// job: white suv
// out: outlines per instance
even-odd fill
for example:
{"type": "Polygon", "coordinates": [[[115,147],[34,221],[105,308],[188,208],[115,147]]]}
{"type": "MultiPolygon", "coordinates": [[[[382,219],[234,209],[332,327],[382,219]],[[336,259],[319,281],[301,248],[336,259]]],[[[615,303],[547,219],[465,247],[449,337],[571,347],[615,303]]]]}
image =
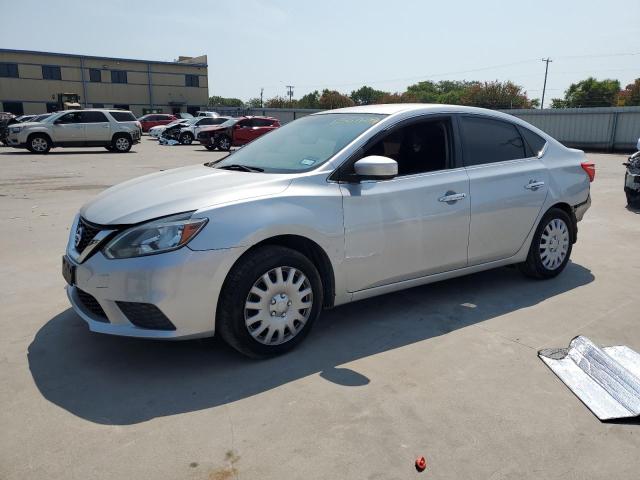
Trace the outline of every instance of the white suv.
{"type": "Polygon", "coordinates": [[[108,150],[118,152],[128,152],[134,143],[139,143],[141,135],[141,125],[130,111],[97,109],[71,110],[58,112],[39,122],[30,122],[13,125],[9,127],[7,142],[9,146],[16,148],[25,148],[33,153],[46,154],[53,147],[104,147],[108,150]]]}

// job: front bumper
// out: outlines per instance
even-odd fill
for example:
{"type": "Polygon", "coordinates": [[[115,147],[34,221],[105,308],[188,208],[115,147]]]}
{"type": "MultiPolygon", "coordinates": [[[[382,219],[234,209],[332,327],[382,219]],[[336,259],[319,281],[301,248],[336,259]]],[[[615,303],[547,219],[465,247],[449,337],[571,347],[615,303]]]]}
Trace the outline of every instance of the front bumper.
{"type": "Polygon", "coordinates": [[[182,339],[212,336],[215,330],[215,314],[219,292],[227,273],[239,255],[239,249],[196,251],[185,248],[161,254],[129,259],[108,260],[100,251],[81,264],[71,260],[76,269],[74,286],[66,285],[67,294],[73,308],[94,332],[133,337],[161,339],[182,339]],[[174,325],[176,330],[158,330],[136,326],[125,314],[117,302],[132,302],[155,305],[174,325]],[[105,316],[101,317],[81,299],[82,292],[88,293],[97,301],[105,316]]]}

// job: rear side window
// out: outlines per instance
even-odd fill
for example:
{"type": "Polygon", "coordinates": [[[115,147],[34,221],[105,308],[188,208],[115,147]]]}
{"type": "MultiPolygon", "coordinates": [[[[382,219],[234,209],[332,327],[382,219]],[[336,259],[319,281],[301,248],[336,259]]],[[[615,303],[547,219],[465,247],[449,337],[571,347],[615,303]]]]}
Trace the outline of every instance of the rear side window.
{"type": "Polygon", "coordinates": [[[123,112],[110,112],[110,114],[115,120],[119,122],[123,122],[136,121],[136,119],[134,115],[130,112],[126,111],[121,111],[123,112]]]}
{"type": "Polygon", "coordinates": [[[213,125],[214,123],[213,118],[208,117],[204,117],[204,118],[198,121],[197,124],[199,126],[213,125]]]}
{"type": "Polygon", "coordinates": [[[271,126],[273,122],[272,120],[266,119],[253,119],[253,126],[262,127],[271,126]]]}
{"type": "Polygon", "coordinates": [[[515,125],[507,122],[480,117],[463,116],[461,120],[461,129],[463,145],[464,161],[465,166],[471,166],[525,158],[527,157],[523,140],[515,125]]]}
{"type": "Polygon", "coordinates": [[[109,121],[103,112],[93,111],[84,111],[80,113],[80,123],[104,123],[109,121]]]}
{"type": "Polygon", "coordinates": [[[523,127],[519,127],[521,133],[525,141],[528,145],[533,155],[538,156],[546,144],[546,140],[542,137],[528,129],[523,127]]]}

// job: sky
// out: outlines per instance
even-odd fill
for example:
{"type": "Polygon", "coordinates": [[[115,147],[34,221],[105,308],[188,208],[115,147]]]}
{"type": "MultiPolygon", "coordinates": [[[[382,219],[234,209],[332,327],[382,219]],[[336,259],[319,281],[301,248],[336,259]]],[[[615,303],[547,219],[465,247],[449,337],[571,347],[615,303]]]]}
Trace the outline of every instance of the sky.
{"type": "Polygon", "coordinates": [[[623,87],[640,76],[640,0],[573,0],[499,1],[339,0],[308,1],[304,0],[161,0],[147,1],[125,0],[0,0],[0,12],[11,12],[0,27],[0,48],[7,48],[169,61],[181,56],[208,55],[209,94],[247,99],[259,96],[263,87],[265,99],[286,93],[286,85],[294,85],[294,99],[316,89],[333,88],[347,94],[365,84],[386,91],[404,91],[408,85],[424,80],[510,80],[524,87],[531,99],[541,97],[545,65],[540,59],[551,57],[545,104],[553,97],[561,97],[570,84],[590,76],[619,79],[623,87]]]}

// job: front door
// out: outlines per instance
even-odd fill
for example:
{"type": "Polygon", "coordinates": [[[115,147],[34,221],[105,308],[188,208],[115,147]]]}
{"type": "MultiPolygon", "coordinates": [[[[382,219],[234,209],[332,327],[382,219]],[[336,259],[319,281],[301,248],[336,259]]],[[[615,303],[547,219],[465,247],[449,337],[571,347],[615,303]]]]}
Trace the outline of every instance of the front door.
{"type": "Polygon", "coordinates": [[[54,122],[51,133],[55,144],[73,146],[75,145],[80,146],[84,143],[85,133],[85,126],[80,119],[80,112],[70,112],[63,115],[54,122]]]}
{"type": "Polygon", "coordinates": [[[253,140],[252,133],[253,123],[253,119],[245,119],[240,121],[234,125],[234,137],[233,139],[234,145],[243,145],[253,140]]]}
{"type": "Polygon", "coordinates": [[[469,266],[512,257],[519,251],[533,227],[547,195],[548,187],[548,172],[542,161],[528,148],[516,126],[512,123],[480,116],[464,116],[459,119],[464,153],[464,162],[470,181],[471,207],[471,217],[469,239],[469,266]]]}
{"type": "Polygon", "coordinates": [[[453,139],[451,119],[446,117],[429,120],[419,120],[397,127],[366,150],[363,155],[381,155],[397,160],[400,174],[394,179],[341,184],[343,199],[347,282],[349,291],[353,292],[465,267],[467,259],[470,207],[469,196],[469,181],[465,169],[458,165],[453,139]]]}

